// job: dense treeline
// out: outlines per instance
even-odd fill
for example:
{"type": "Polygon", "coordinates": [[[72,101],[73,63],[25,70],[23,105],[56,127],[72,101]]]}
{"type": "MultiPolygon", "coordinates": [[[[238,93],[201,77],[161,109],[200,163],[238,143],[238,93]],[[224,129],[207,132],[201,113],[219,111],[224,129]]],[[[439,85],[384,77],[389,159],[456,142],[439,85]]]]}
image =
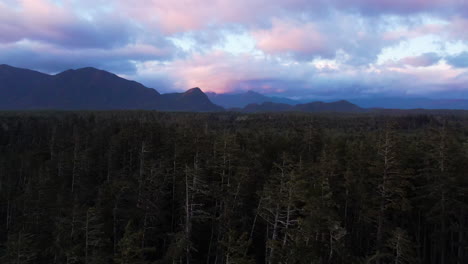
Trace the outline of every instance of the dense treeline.
{"type": "Polygon", "coordinates": [[[15,113],[0,113],[0,263],[27,263],[273,263],[468,263],[468,118],[452,116],[404,116],[273,114],[243,115],[231,113],[206,114],[139,112],[15,113]]]}

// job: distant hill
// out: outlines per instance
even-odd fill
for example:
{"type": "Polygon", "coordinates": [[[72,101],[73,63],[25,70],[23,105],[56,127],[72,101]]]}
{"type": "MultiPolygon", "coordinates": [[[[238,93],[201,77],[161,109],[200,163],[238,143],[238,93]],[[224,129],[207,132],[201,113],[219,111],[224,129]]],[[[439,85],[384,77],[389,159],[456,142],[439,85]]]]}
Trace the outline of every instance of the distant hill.
{"type": "Polygon", "coordinates": [[[250,104],[239,111],[252,113],[253,112],[282,112],[286,111],[309,112],[365,112],[366,110],[356,105],[344,100],[340,101],[332,102],[328,103],[322,102],[314,102],[303,104],[292,105],[277,103],[268,102],[260,104],[250,104]]]}
{"type": "Polygon", "coordinates": [[[154,89],[148,88],[138,82],[127,80],[111,73],[93,68],[85,68],[74,70],[68,70],[55,75],[50,75],[30,70],[17,68],[6,65],[0,65],[0,109],[7,110],[34,109],[94,110],[123,109],[140,109],[174,111],[222,111],[223,108],[213,104],[203,92],[198,88],[191,89],[184,93],[160,94],[154,89]]]}
{"type": "MultiPolygon", "coordinates": [[[[370,97],[368,98],[353,98],[346,100],[362,108],[374,108],[397,109],[455,109],[468,110],[468,99],[435,99],[420,97],[370,97]]],[[[219,94],[211,92],[206,93],[212,102],[223,107],[240,109],[245,107],[250,104],[260,104],[268,102],[294,105],[306,103],[304,100],[297,100],[281,97],[270,97],[254,91],[249,91],[244,93],[230,94],[219,94]]],[[[333,100],[327,100],[324,102],[333,102],[333,100]]]]}
{"type": "Polygon", "coordinates": [[[303,104],[299,104],[294,106],[294,110],[296,111],[313,112],[363,112],[366,110],[362,108],[345,100],[341,100],[339,101],[326,103],[324,102],[314,102],[303,104]]]}
{"type": "Polygon", "coordinates": [[[419,97],[376,97],[374,98],[361,98],[349,99],[349,101],[362,107],[367,108],[375,108],[398,109],[449,109],[468,110],[468,99],[435,99],[419,97]]]}
{"type": "Polygon", "coordinates": [[[170,93],[161,95],[159,108],[162,110],[173,111],[223,111],[225,108],[213,104],[208,97],[200,88],[196,87],[189,90],[183,93],[170,93]]]}
{"type": "Polygon", "coordinates": [[[242,112],[247,112],[251,113],[256,112],[276,112],[289,111],[293,111],[294,106],[292,106],[288,104],[277,103],[269,102],[265,102],[260,104],[253,103],[255,104],[250,104],[239,110],[242,112]]]}
{"type": "Polygon", "coordinates": [[[290,99],[281,97],[269,97],[253,91],[248,91],[244,93],[232,94],[220,94],[212,92],[208,92],[206,93],[210,100],[214,103],[218,105],[222,106],[226,108],[242,108],[250,104],[259,104],[267,102],[280,103],[294,105],[300,103],[300,101],[290,99]]]}

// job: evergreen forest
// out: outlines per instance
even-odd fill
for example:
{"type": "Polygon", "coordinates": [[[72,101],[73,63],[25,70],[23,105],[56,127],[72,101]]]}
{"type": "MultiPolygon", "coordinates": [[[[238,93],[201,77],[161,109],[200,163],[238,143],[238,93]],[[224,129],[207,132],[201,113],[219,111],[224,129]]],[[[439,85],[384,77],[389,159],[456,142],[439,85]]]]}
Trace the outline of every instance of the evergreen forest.
{"type": "Polygon", "coordinates": [[[468,264],[468,116],[462,113],[446,114],[349,114],[272,113],[246,114],[226,112],[218,113],[171,113],[148,111],[25,112],[0,112],[0,263],[11,264],[134,264],[158,263],[179,264],[203,263],[208,264],[288,263],[345,264],[349,263],[390,264],[468,264]]]}

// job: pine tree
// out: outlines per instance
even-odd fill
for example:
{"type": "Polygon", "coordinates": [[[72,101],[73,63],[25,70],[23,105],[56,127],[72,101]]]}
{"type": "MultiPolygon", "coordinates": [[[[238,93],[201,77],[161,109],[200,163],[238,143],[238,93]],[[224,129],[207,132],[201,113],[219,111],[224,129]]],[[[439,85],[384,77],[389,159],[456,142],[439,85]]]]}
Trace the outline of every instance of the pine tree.
{"type": "Polygon", "coordinates": [[[376,237],[376,255],[382,254],[383,245],[385,238],[388,214],[394,211],[409,211],[410,205],[406,191],[410,188],[409,176],[405,171],[401,169],[401,165],[399,159],[398,141],[395,130],[395,125],[391,123],[386,123],[385,127],[380,133],[378,141],[377,150],[378,158],[373,169],[379,177],[377,181],[378,193],[378,199],[376,202],[376,220],[377,224],[376,237]]]}
{"type": "Polygon", "coordinates": [[[85,256],[84,260],[85,264],[95,264],[106,263],[106,257],[104,254],[103,248],[105,245],[105,240],[104,233],[103,229],[104,225],[100,209],[95,207],[90,207],[86,212],[86,217],[84,225],[85,245],[84,252],[85,250],[85,256]]]}
{"type": "Polygon", "coordinates": [[[231,230],[226,235],[227,239],[222,243],[225,249],[225,254],[224,259],[226,264],[251,264],[255,263],[253,259],[246,254],[250,244],[247,233],[243,233],[239,235],[237,231],[231,230]]]}
{"type": "Polygon", "coordinates": [[[144,252],[145,250],[141,248],[141,242],[143,238],[143,232],[135,229],[131,220],[126,226],[124,235],[118,244],[118,253],[115,259],[115,264],[139,264],[148,263],[144,259],[144,252]]]}
{"type": "Polygon", "coordinates": [[[20,230],[19,232],[9,235],[8,240],[5,246],[6,250],[5,255],[0,258],[4,263],[9,264],[22,264],[35,263],[38,252],[35,251],[36,247],[35,242],[36,240],[33,234],[20,230]]]}
{"type": "Polygon", "coordinates": [[[396,228],[396,229],[392,231],[390,238],[387,241],[386,246],[390,251],[391,256],[389,259],[389,263],[398,264],[407,264],[416,263],[415,256],[414,244],[408,236],[406,231],[400,228],[396,228]]]}
{"type": "Polygon", "coordinates": [[[264,187],[261,197],[261,205],[259,214],[266,223],[268,232],[267,231],[266,259],[267,263],[275,263],[282,258],[287,257],[287,246],[292,238],[293,229],[296,228],[298,221],[298,212],[297,204],[300,193],[301,182],[298,176],[297,169],[288,156],[284,152],[279,163],[274,164],[274,170],[264,187]]]}

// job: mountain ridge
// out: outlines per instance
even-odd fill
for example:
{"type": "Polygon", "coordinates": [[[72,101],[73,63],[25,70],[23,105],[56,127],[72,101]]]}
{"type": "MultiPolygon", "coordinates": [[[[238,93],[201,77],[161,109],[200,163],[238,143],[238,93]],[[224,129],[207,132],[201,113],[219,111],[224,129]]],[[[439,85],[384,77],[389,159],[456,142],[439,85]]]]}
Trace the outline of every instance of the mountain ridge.
{"type": "Polygon", "coordinates": [[[259,104],[250,104],[243,108],[238,111],[251,113],[262,112],[337,112],[356,113],[365,112],[368,110],[355,105],[348,101],[344,100],[341,100],[333,102],[324,102],[318,101],[301,104],[292,105],[281,103],[266,102],[259,104]]]}
{"type": "Polygon", "coordinates": [[[270,97],[251,90],[244,93],[227,94],[220,94],[212,92],[208,92],[206,93],[212,102],[218,105],[222,106],[226,108],[242,108],[250,104],[255,103],[261,103],[268,102],[281,103],[294,104],[301,103],[301,101],[289,99],[290,98],[276,97],[270,97]]]}
{"type": "Polygon", "coordinates": [[[46,109],[69,110],[107,110],[130,109],[169,111],[214,112],[227,110],[243,112],[270,112],[291,111],[314,112],[383,112],[387,113],[402,110],[416,110],[420,108],[430,110],[458,110],[468,109],[468,100],[460,99],[453,100],[449,99],[434,100],[425,98],[403,98],[391,100],[385,100],[381,98],[369,98],[338,100],[333,102],[325,101],[302,102],[298,100],[278,97],[269,97],[254,91],[237,94],[218,94],[211,92],[204,93],[198,86],[184,92],[160,94],[156,89],[146,87],[142,84],[132,80],[128,80],[113,73],[91,67],[71,69],[52,75],[28,69],[18,68],[5,64],[0,64],[0,110],[35,110],[46,109]],[[233,107],[226,107],[226,101],[232,100],[231,105],[237,105],[233,107]],[[392,107],[383,107],[385,102],[392,107]],[[407,107],[412,105],[416,107],[407,107]]]}
{"type": "Polygon", "coordinates": [[[125,79],[113,73],[91,67],[67,70],[54,75],[47,74],[35,71],[2,64],[0,68],[0,109],[7,110],[58,109],[67,110],[96,110],[131,109],[174,111],[224,111],[222,107],[213,104],[201,90],[182,93],[161,94],[155,89],[149,88],[135,81],[125,79]]]}
{"type": "MultiPolygon", "coordinates": [[[[392,97],[378,96],[376,97],[357,97],[347,98],[346,101],[350,102],[362,108],[370,109],[372,108],[395,109],[404,109],[409,110],[422,108],[423,109],[441,110],[445,109],[450,110],[468,110],[468,99],[456,99],[432,98],[408,96],[394,96],[392,97]]],[[[291,105],[301,104],[320,100],[291,99],[284,97],[270,97],[254,91],[249,91],[242,93],[235,93],[219,94],[211,92],[206,93],[214,103],[229,109],[230,108],[239,109],[255,103],[260,104],[265,102],[284,103],[291,105]]],[[[330,99],[325,100],[324,102],[332,102],[340,99],[338,98],[334,100],[330,99]]]]}

